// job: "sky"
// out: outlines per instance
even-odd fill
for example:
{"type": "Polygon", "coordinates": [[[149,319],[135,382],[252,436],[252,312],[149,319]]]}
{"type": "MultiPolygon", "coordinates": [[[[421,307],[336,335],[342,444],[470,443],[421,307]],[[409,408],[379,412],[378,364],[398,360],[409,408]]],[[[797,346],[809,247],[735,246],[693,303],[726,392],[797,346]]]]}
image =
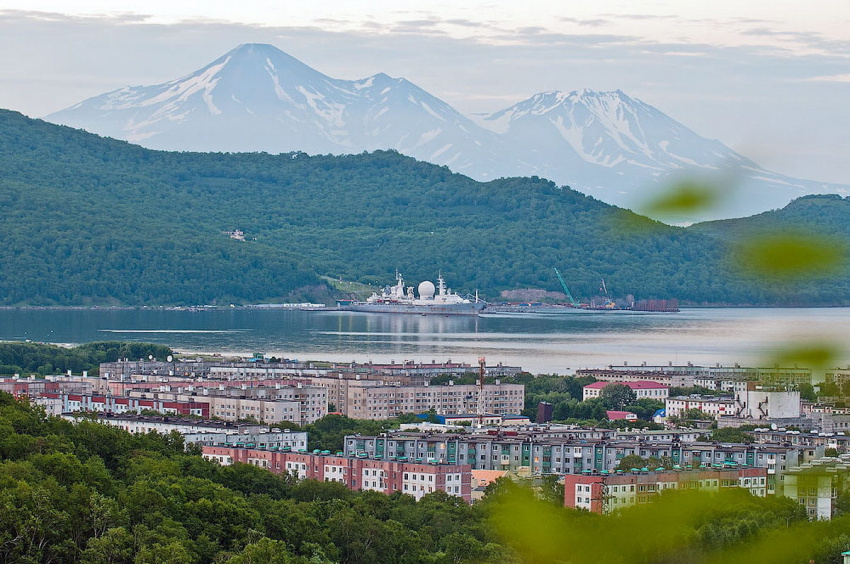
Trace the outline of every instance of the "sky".
{"type": "Polygon", "coordinates": [[[619,90],[651,104],[705,137],[715,138],[771,170],[801,178],[850,184],[850,4],[845,0],[747,0],[646,0],[585,2],[529,0],[504,2],[488,1],[325,0],[321,2],[282,0],[126,1],[0,0],[0,107],[38,118],[96,95],[126,86],[158,84],[189,74],[242,43],[269,43],[333,78],[355,79],[381,72],[407,79],[467,114],[495,112],[545,90],[619,90]]]}

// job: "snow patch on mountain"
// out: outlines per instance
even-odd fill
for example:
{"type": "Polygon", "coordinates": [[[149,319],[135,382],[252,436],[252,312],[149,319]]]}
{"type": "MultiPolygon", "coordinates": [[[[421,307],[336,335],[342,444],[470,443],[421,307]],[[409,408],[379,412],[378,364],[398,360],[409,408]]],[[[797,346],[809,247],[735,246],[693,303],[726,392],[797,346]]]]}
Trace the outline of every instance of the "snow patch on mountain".
{"type": "Polygon", "coordinates": [[[703,138],[655,108],[620,91],[600,92],[586,90],[541,92],[496,113],[468,117],[405,79],[380,73],[354,81],[330,78],[271,45],[243,44],[194,73],[160,85],[121,88],[84,101],[49,116],[47,120],[138,143],[154,149],[233,152],[246,151],[327,153],[340,154],[389,148],[461,172],[481,181],[506,176],[539,175],[615,204],[629,208],[679,180],[693,178],[709,183],[736,180],[735,194],[741,197],[717,216],[741,215],[783,205],[795,197],[816,191],[847,191],[846,187],[788,178],[768,171],[718,141],[703,138]]]}

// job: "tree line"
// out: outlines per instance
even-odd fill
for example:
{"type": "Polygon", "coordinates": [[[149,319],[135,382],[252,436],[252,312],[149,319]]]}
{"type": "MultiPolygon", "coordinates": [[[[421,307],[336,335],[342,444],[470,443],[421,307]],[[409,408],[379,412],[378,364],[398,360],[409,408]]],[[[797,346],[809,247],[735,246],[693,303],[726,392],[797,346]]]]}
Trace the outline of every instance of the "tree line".
{"type": "Polygon", "coordinates": [[[543,479],[538,485],[501,478],[489,486],[484,500],[473,506],[439,491],[416,501],[408,495],[349,490],[337,482],[300,481],[250,465],[221,466],[203,459],[195,446],[187,448],[180,434],[134,434],[87,419],[76,424],[54,417],[0,392],[0,562],[114,564],[286,563],[291,564],[415,562],[432,564],[550,562],[720,562],[795,561],[838,562],[839,554],[850,547],[846,532],[848,517],[842,516],[830,523],[806,523],[804,510],[795,501],[784,498],[757,498],[744,491],[692,497],[679,492],[661,494],[651,503],[604,516],[563,508],[563,491],[554,479],[543,479]]]}

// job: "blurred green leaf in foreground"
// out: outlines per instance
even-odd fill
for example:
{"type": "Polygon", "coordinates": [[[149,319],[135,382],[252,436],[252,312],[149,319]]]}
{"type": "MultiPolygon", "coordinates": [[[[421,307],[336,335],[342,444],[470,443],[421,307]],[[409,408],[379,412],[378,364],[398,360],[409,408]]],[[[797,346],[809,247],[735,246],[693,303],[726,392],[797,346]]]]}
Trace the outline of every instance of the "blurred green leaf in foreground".
{"type": "Polygon", "coordinates": [[[782,233],[778,234],[753,236],[739,243],[737,258],[738,265],[744,274],[771,279],[776,281],[787,280],[817,278],[833,275],[846,263],[847,243],[839,238],[797,233],[782,233]]]}

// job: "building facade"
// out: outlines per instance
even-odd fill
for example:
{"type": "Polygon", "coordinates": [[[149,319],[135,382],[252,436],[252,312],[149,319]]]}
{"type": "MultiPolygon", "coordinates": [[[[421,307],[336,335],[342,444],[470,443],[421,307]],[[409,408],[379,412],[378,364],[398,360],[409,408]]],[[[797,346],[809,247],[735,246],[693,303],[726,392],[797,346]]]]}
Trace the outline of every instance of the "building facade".
{"type": "Polygon", "coordinates": [[[656,496],[665,491],[676,490],[716,492],[728,488],[742,488],[757,496],[764,497],[767,493],[767,474],[765,468],[723,468],[652,472],[568,475],[564,477],[564,506],[576,509],[582,509],[601,514],[608,514],[624,508],[638,504],[648,503],[656,496]]]}
{"type": "MultiPolygon", "coordinates": [[[[663,401],[669,396],[669,386],[651,381],[627,381],[619,383],[627,387],[636,394],[637,399],[648,398],[663,401]]],[[[604,388],[614,383],[612,382],[596,382],[583,387],[583,401],[594,398],[600,397],[604,388]]]]}
{"type": "Polygon", "coordinates": [[[227,465],[237,462],[255,465],[277,474],[289,473],[300,479],[340,482],[350,489],[379,491],[388,495],[398,492],[412,496],[418,500],[432,492],[441,491],[471,503],[471,471],[469,465],[425,463],[403,460],[377,460],[362,456],[347,456],[326,452],[292,452],[219,446],[203,446],[203,458],[227,465]]]}
{"type": "Polygon", "coordinates": [[[210,417],[209,403],[193,400],[188,401],[125,397],[105,396],[94,394],[77,394],[60,392],[56,393],[46,392],[39,395],[31,400],[35,404],[44,407],[47,414],[58,416],[64,413],[85,412],[107,412],[120,414],[130,412],[154,411],[158,413],[177,415],[193,415],[206,419],[210,417]]]}
{"type": "Polygon", "coordinates": [[[847,491],[850,484],[850,456],[845,455],[838,458],[826,458],[814,460],[802,465],[790,468],[786,474],[786,486],[784,492],[786,496],[796,500],[806,509],[807,514],[811,520],[830,520],[836,515],[838,497],[847,491]]]}
{"type": "Polygon", "coordinates": [[[730,398],[720,398],[708,396],[679,396],[674,398],[668,397],[665,402],[666,417],[680,417],[687,411],[693,409],[697,409],[716,419],[728,415],[733,415],[735,412],[735,401],[730,398]]]}
{"type": "MultiPolygon", "coordinates": [[[[441,415],[478,413],[479,386],[475,385],[389,385],[373,380],[348,380],[315,378],[310,381],[316,385],[327,386],[331,400],[341,414],[357,419],[384,419],[407,413],[423,413],[432,410],[441,415]]],[[[520,384],[505,384],[498,382],[483,385],[483,405],[485,413],[496,415],[518,414],[524,407],[524,386],[520,384]]]]}
{"type": "Polygon", "coordinates": [[[621,459],[629,455],[636,455],[645,459],[654,458],[671,468],[675,466],[693,468],[752,467],[765,469],[767,494],[781,493],[784,486],[784,474],[787,469],[823,455],[825,447],[782,444],[723,444],[711,442],[689,441],[657,435],[651,438],[638,433],[631,436],[596,433],[589,430],[585,434],[577,431],[572,435],[550,436],[519,432],[505,432],[493,434],[422,433],[398,432],[377,436],[345,436],[344,454],[381,459],[405,459],[470,465],[472,469],[508,471],[525,476],[552,474],[612,473],[616,471],[621,459]]]}

